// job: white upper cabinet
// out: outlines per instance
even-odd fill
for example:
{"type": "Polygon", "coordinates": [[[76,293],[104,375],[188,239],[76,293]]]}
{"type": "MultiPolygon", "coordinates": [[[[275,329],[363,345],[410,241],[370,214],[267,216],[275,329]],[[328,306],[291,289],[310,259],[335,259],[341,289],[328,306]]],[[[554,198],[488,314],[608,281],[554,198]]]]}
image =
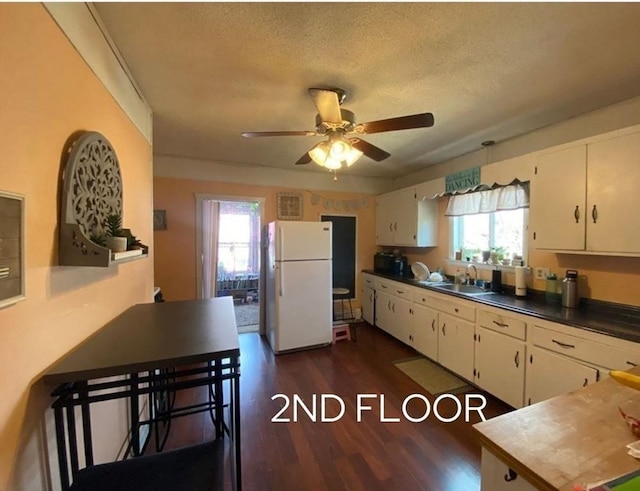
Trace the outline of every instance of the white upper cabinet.
{"type": "Polygon", "coordinates": [[[531,185],[531,217],[533,236],[533,243],[536,248],[560,251],[578,251],[616,255],[640,255],[640,194],[637,190],[640,185],[640,131],[636,129],[632,132],[568,147],[538,156],[531,185]]]}
{"type": "Polygon", "coordinates": [[[588,171],[587,176],[587,219],[586,250],[593,251],[631,253],[640,253],[640,132],[588,145],[587,150],[588,171]]]}
{"type": "Polygon", "coordinates": [[[383,195],[377,197],[376,220],[376,245],[421,246],[437,246],[437,202],[428,200],[418,200],[414,188],[406,189],[383,195]]]}
{"type": "Polygon", "coordinates": [[[585,246],[586,194],[586,144],[543,155],[538,158],[534,177],[531,183],[531,218],[534,223],[534,243],[536,248],[543,249],[584,250],[585,246]]]}
{"type": "Polygon", "coordinates": [[[529,181],[532,175],[535,162],[533,154],[526,154],[524,155],[482,166],[480,170],[481,180],[482,184],[491,185],[495,183],[505,185],[510,183],[516,178],[522,181],[529,181]]]}

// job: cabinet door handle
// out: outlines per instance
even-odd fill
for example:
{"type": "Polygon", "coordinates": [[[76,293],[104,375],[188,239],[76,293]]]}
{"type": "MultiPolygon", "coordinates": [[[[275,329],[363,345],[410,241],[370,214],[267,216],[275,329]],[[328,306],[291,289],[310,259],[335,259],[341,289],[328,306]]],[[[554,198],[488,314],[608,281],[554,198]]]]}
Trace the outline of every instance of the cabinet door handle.
{"type": "Polygon", "coordinates": [[[584,380],[583,387],[586,387],[588,384],[588,380],[586,377],[584,380]]]}
{"type": "Polygon", "coordinates": [[[397,231],[397,222],[395,222],[394,225],[394,231],[397,231]]]}
{"type": "Polygon", "coordinates": [[[459,313],[459,309],[458,308],[454,308],[454,311],[457,313],[459,313]]]}
{"type": "Polygon", "coordinates": [[[509,327],[509,325],[504,323],[499,322],[495,320],[491,321],[498,326],[501,327],[509,327]]]}
{"type": "Polygon", "coordinates": [[[389,225],[389,230],[392,231],[393,231],[393,224],[391,221],[389,225]]]}
{"type": "MultiPolygon", "coordinates": [[[[432,319],[432,325],[431,323],[432,331],[436,332],[435,331],[435,319],[432,319]]],[[[629,361],[628,363],[630,363],[629,361]]]]}
{"type": "Polygon", "coordinates": [[[576,223],[579,223],[580,216],[579,205],[576,205],[576,207],[574,211],[574,216],[576,223]]]}
{"type": "Polygon", "coordinates": [[[395,313],[395,301],[392,305],[392,312],[395,313]]]}
{"type": "Polygon", "coordinates": [[[563,343],[554,339],[552,339],[552,342],[555,343],[561,347],[566,349],[575,348],[575,345],[567,344],[568,343],[563,343]]]}
{"type": "Polygon", "coordinates": [[[383,284],[382,283],[381,288],[386,289],[387,289],[387,286],[383,284]]]}
{"type": "Polygon", "coordinates": [[[443,335],[446,335],[445,329],[446,327],[446,323],[443,323],[442,330],[443,335]]]}
{"type": "Polygon", "coordinates": [[[510,482],[516,480],[518,476],[518,475],[513,469],[509,468],[507,474],[505,474],[504,479],[506,482],[510,482]]]}
{"type": "Polygon", "coordinates": [[[592,215],[593,223],[595,223],[597,222],[598,214],[597,209],[597,205],[594,205],[592,211],[592,215]]]}
{"type": "Polygon", "coordinates": [[[398,290],[395,291],[399,294],[404,294],[404,291],[398,290]]]}
{"type": "Polygon", "coordinates": [[[631,366],[634,367],[638,366],[638,364],[631,361],[627,361],[626,363],[631,366]]]}
{"type": "Polygon", "coordinates": [[[514,356],[514,361],[516,368],[519,368],[519,351],[516,351],[515,358],[514,356]]]}
{"type": "Polygon", "coordinates": [[[388,310],[391,310],[391,303],[392,302],[388,301],[388,310]]]}

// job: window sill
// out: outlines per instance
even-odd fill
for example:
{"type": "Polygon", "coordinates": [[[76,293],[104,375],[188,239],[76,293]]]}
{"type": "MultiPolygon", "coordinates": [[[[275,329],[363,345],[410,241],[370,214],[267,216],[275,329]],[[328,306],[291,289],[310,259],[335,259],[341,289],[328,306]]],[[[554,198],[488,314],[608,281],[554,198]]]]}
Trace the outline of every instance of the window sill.
{"type": "MultiPolygon", "coordinates": [[[[515,273],[515,266],[498,264],[499,265],[488,264],[469,261],[463,261],[459,260],[447,259],[445,261],[448,266],[457,267],[462,267],[466,269],[470,264],[476,267],[478,271],[490,271],[496,269],[507,272],[515,273]]],[[[524,266],[528,275],[530,272],[531,268],[524,266]]]]}

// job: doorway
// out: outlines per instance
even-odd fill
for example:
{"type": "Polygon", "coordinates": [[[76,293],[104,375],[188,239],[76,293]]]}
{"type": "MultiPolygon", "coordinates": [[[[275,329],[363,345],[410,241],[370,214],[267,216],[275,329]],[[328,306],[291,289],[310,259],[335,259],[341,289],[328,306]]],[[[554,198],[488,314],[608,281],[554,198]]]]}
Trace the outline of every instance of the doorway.
{"type": "Polygon", "coordinates": [[[205,195],[197,195],[198,224],[197,251],[198,262],[197,281],[198,298],[208,298],[226,296],[233,297],[238,333],[259,332],[262,316],[262,299],[260,283],[261,253],[261,225],[263,221],[263,199],[259,198],[232,197],[205,195]]]}

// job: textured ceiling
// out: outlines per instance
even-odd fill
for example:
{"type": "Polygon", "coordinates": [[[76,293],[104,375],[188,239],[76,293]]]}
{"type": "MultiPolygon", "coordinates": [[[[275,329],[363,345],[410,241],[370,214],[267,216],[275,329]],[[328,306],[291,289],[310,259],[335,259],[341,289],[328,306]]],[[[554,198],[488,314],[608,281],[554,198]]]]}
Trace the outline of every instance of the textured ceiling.
{"type": "MultiPolygon", "coordinates": [[[[241,131],[314,130],[316,110],[307,93],[307,87],[342,87],[348,94],[343,106],[355,112],[361,122],[432,111],[435,127],[369,135],[363,138],[393,155],[379,164],[363,156],[348,172],[355,175],[397,177],[479,148],[482,141],[489,139],[500,141],[640,94],[640,3],[144,3],[95,3],[99,15],[154,112],[154,153],[226,162],[290,168],[321,137],[282,137],[243,139],[241,131]]],[[[314,164],[308,164],[304,170],[323,171],[314,164]]]]}

